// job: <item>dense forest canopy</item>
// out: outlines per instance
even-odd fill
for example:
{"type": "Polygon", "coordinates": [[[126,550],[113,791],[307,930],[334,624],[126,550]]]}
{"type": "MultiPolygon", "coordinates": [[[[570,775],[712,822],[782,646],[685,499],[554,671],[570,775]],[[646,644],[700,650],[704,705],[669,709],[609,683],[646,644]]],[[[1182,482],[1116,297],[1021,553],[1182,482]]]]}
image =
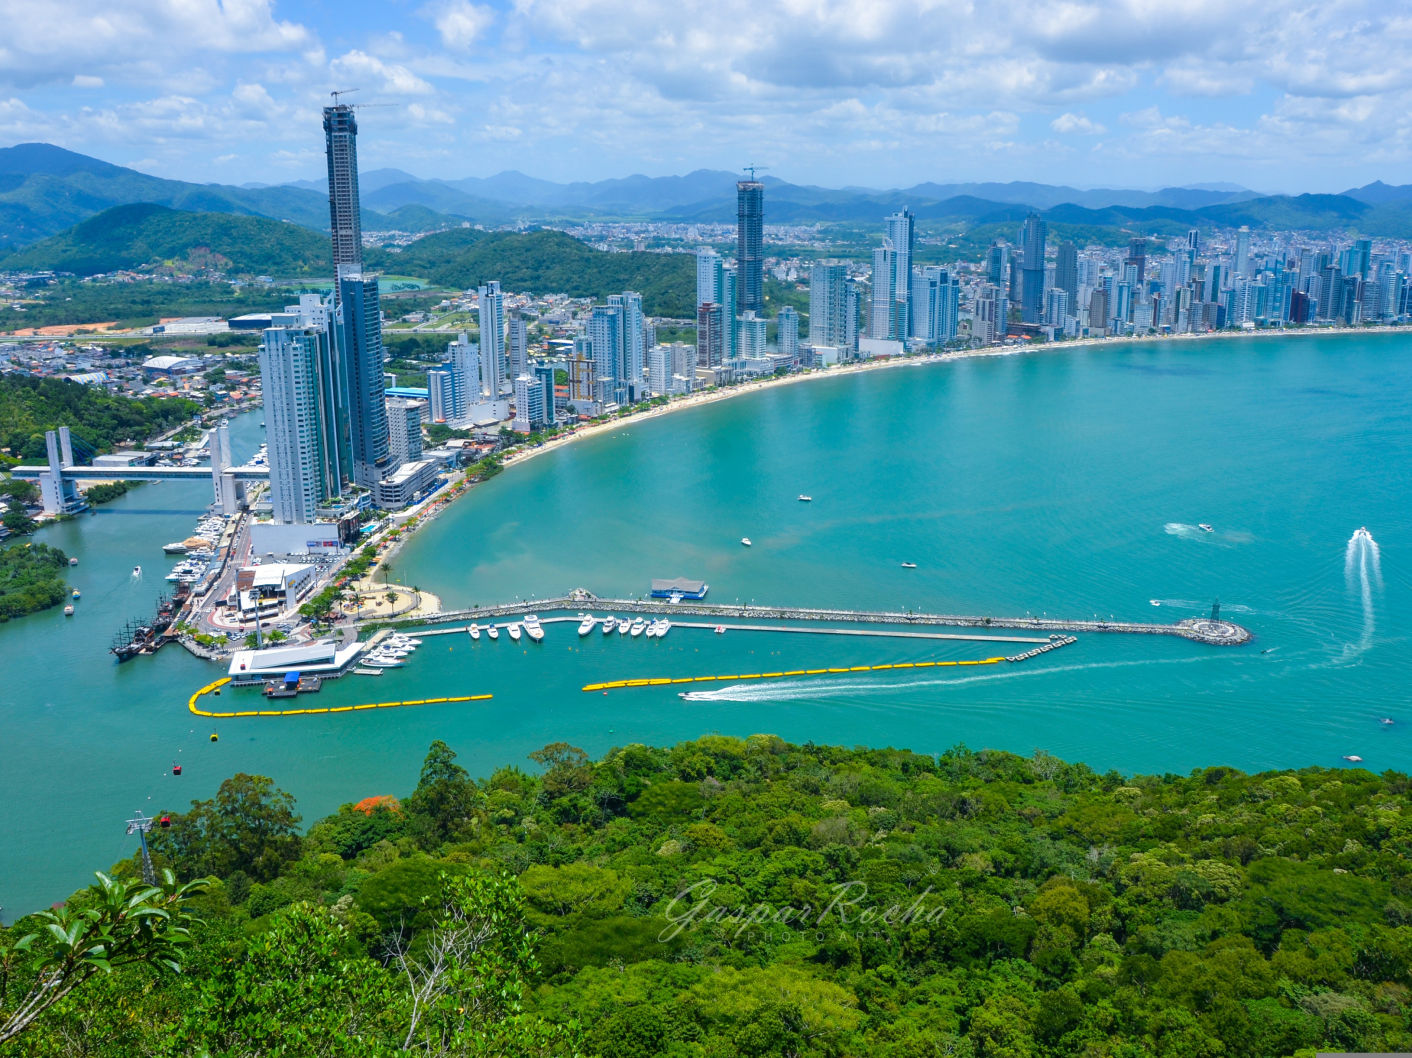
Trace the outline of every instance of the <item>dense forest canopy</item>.
{"type": "Polygon", "coordinates": [[[67,424],[75,436],[97,451],[109,450],[126,440],[144,441],[200,413],[201,405],[183,398],[132,398],[110,394],[103,389],[57,378],[41,378],[11,374],[0,376],[0,439],[16,458],[43,462],[47,457],[43,431],[67,424]]]}
{"type": "Polygon", "coordinates": [[[0,332],[53,326],[113,323],[123,328],[142,328],[158,323],[162,318],[193,316],[231,317],[256,312],[278,311],[297,298],[297,292],[262,284],[233,287],[226,283],[198,282],[173,282],[161,279],[136,282],[88,282],[66,279],[39,288],[28,288],[23,302],[0,302],[0,332]]]}
{"type": "Polygon", "coordinates": [[[21,616],[57,605],[63,601],[67,593],[65,577],[67,557],[62,550],[43,544],[13,544],[0,550],[0,624],[21,616]]]}
{"type": "Polygon", "coordinates": [[[429,1053],[649,1056],[950,1055],[962,1058],[1279,1058],[1328,1050],[1409,1050],[1412,1001],[1412,814],[1406,775],[1316,768],[1248,775],[1224,766],[1164,776],[1102,775],[1038,751],[1032,758],[959,747],[937,758],[899,750],[793,745],[763,734],[744,740],[714,735],[668,748],[624,746],[597,760],[562,742],[532,754],[534,769],[507,767],[472,781],[443,742],[432,744],[415,791],[401,799],[377,792],[300,832],[296,804],[267,778],[240,774],[153,833],[154,859],[177,877],[215,879],[193,906],[192,939],[181,975],[142,966],[108,975],[62,1001],[29,1031],[26,1045],[50,1054],[81,1032],[94,1054],[429,1053]]]}

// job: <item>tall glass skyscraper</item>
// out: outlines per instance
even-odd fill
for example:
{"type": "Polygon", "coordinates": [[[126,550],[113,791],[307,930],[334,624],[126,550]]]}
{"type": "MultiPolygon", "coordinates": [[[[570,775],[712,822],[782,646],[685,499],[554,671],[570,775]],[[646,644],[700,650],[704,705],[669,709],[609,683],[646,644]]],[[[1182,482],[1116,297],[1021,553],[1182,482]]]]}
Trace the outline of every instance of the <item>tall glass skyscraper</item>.
{"type": "Polygon", "coordinates": [[[891,307],[889,333],[881,336],[905,341],[912,332],[911,311],[911,278],[915,236],[915,218],[906,209],[885,218],[886,237],[894,252],[891,261],[893,272],[889,285],[894,303],[891,307]]]}
{"type": "Polygon", "coordinates": [[[390,452],[385,400],[384,351],[381,336],[380,308],[377,277],[354,274],[339,278],[340,303],[337,331],[339,335],[341,356],[347,381],[353,472],[354,482],[367,487],[373,487],[395,468],[390,452]]]}
{"type": "Polygon", "coordinates": [[[763,274],[763,183],[752,179],[738,182],[737,268],[739,280],[737,312],[750,310],[764,314],[763,274]]]}
{"type": "Polygon", "coordinates": [[[846,344],[847,285],[848,281],[846,266],[816,263],[811,267],[810,284],[809,341],[811,345],[843,348],[846,344]]]}
{"type": "Polygon", "coordinates": [[[500,392],[505,378],[504,359],[504,346],[505,324],[503,295],[499,281],[490,281],[478,288],[478,313],[480,329],[480,346],[483,372],[489,399],[495,401],[500,399],[500,392]]]}
{"type": "Polygon", "coordinates": [[[1043,322],[1044,304],[1045,254],[1047,239],[1047,223],[1035,212],[1026,217],[1023,230],[1023,277],[1021,293],[1022,303],[1022,322],[1030,324],[1038,324],[1043,322]]]}
{"type": "Polygon", "coordinates": [[[273,314],[271,328],[264,330],[259,356],[267,426],[266,436],[270,471],[270,499],[277,524],[306,524],[314,521],[317,507],[341,494],[337,394],[328,390],[335,375],[328,331],[314,326],[302,326],[299,314],[273,314]]]}
{"type": "Polygon", "coordinates": [[[338,105],[324,108],[330,216],[335,277],[362,272],[360,208],[356,139],[357,127],[353,106],[338,105]]]}

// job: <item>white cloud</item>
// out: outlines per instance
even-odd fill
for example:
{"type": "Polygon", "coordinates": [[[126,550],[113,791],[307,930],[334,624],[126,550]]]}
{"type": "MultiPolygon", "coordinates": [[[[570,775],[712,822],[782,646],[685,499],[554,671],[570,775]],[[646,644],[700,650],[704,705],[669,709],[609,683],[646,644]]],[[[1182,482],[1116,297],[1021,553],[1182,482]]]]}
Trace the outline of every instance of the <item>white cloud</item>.
{"type": "Polygon", "coordinates": [[[422,8],[418,13],[432,20],[445,46],[456,51],[466,51],[494,23],[494,13],[489,7],[472,4],[466,0],[441,0],[422,8]]]}
{"type": "Polygon", "coordinates": [[[435,93],[433,87],[403,65],[383,62],[379,57],[354,49],[330,63],[332,72],[336,77],[351,78],[359,82],[367,98],[373,91],[397,95],[427,95],[435,93]],[[369,84],[373,81],[381,81],[381,86],[369,84]]]}
{"type": "Polygon", "coordinates": [[[96,88],[103,87],[105,83],[104,78],[88,75],[75,75],[71,83],[73,87],[86,88],[96,88]]]}
{"type": "Polygon", "coordinates": [[[1087,135],[1102,135],[1108,130],[1102,125],[1094,122],[1085,116],[1070,112],[1066,112],[1051,122],[1050,127],[1061,133],[1075,133],[1087,135]]]}

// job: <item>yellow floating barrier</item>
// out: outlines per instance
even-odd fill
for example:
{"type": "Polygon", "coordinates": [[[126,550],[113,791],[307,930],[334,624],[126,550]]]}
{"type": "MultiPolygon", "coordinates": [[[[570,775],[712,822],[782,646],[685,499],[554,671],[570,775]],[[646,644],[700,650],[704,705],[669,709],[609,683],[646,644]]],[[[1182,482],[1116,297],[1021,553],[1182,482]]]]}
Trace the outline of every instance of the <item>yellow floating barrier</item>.
{"type": "Polygon", "coordinates": [[[983,659],[952,661],[931,661],[883,664],[872,666],[800,670],[768,673],[623,680],[587,684],[581,690],[585,692],[607,691],[613,689],[701,682],[713,682],[743,680],[770,679],[803,676],[935,667],[947,667],[963,665],[991,665],[1009,660],[1003,656],[983,659]]]}
{"type": "Polygon", "coordinates": [[[197,704],[200,698],[230,682],[229,676],[202,687],[189,698],[188,710],[195,715],[212,718],[234,718],[256,716],[289,716],[333,713],[445,703],[488,700],[493,697],[489,694],[438,698],[419,700],[395,701],[333,707],[320,707],[283,710],[251,710],[220,712],[202,710],[197,704]]]}

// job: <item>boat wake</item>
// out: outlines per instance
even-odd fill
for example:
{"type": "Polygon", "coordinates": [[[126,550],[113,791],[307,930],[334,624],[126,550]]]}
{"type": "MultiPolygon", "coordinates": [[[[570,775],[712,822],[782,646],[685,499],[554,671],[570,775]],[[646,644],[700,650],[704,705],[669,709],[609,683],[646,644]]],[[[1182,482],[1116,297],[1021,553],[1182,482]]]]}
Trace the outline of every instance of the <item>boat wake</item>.
{"type": "Polygon", "coordinates": [[[697,703],[728,702],[782,702],[865,695],[890,694],[930,687],[951,687],[1005,680],[1109,668],[1122,668],[1160,664],[1185,664],[1216,660],[1222,656],[1213,654],[1186,658],[1097,662],[1033,668],[1007,667],[1004,671],[966,677],[892,680],[864,677],[854,680],[845,679],[763,684],[736,684],[712,690],[687,692],[680,695],[685,701],[697,703]]]}
{"type": "Polygon", "coordinates": [[[1218,528],[1210,532],[1200,526],[1183,523],[1170,522],[1164,524],[1164,530],[1167,534],[1177,536],[1182,539],[1198,541],[1225,546],[1234,543],[1249,543],[1254,539],[1253,535],[1245,531],[1223,530],[1218,528]]]}
{"type": "Polygon", "coordinates": [[[1340,661],[1352,660],[1365,652],[1371,645],[1376,626],[1374,600],[1374,592],[1383,590],[1379,546],[1366,528],[1359,528],[1347,542],[1345,554],[1345,578],[1348,591],[1358,596],[1363,618],[1361,634],[1356,642],[1345,644],[1340,661]]]}

